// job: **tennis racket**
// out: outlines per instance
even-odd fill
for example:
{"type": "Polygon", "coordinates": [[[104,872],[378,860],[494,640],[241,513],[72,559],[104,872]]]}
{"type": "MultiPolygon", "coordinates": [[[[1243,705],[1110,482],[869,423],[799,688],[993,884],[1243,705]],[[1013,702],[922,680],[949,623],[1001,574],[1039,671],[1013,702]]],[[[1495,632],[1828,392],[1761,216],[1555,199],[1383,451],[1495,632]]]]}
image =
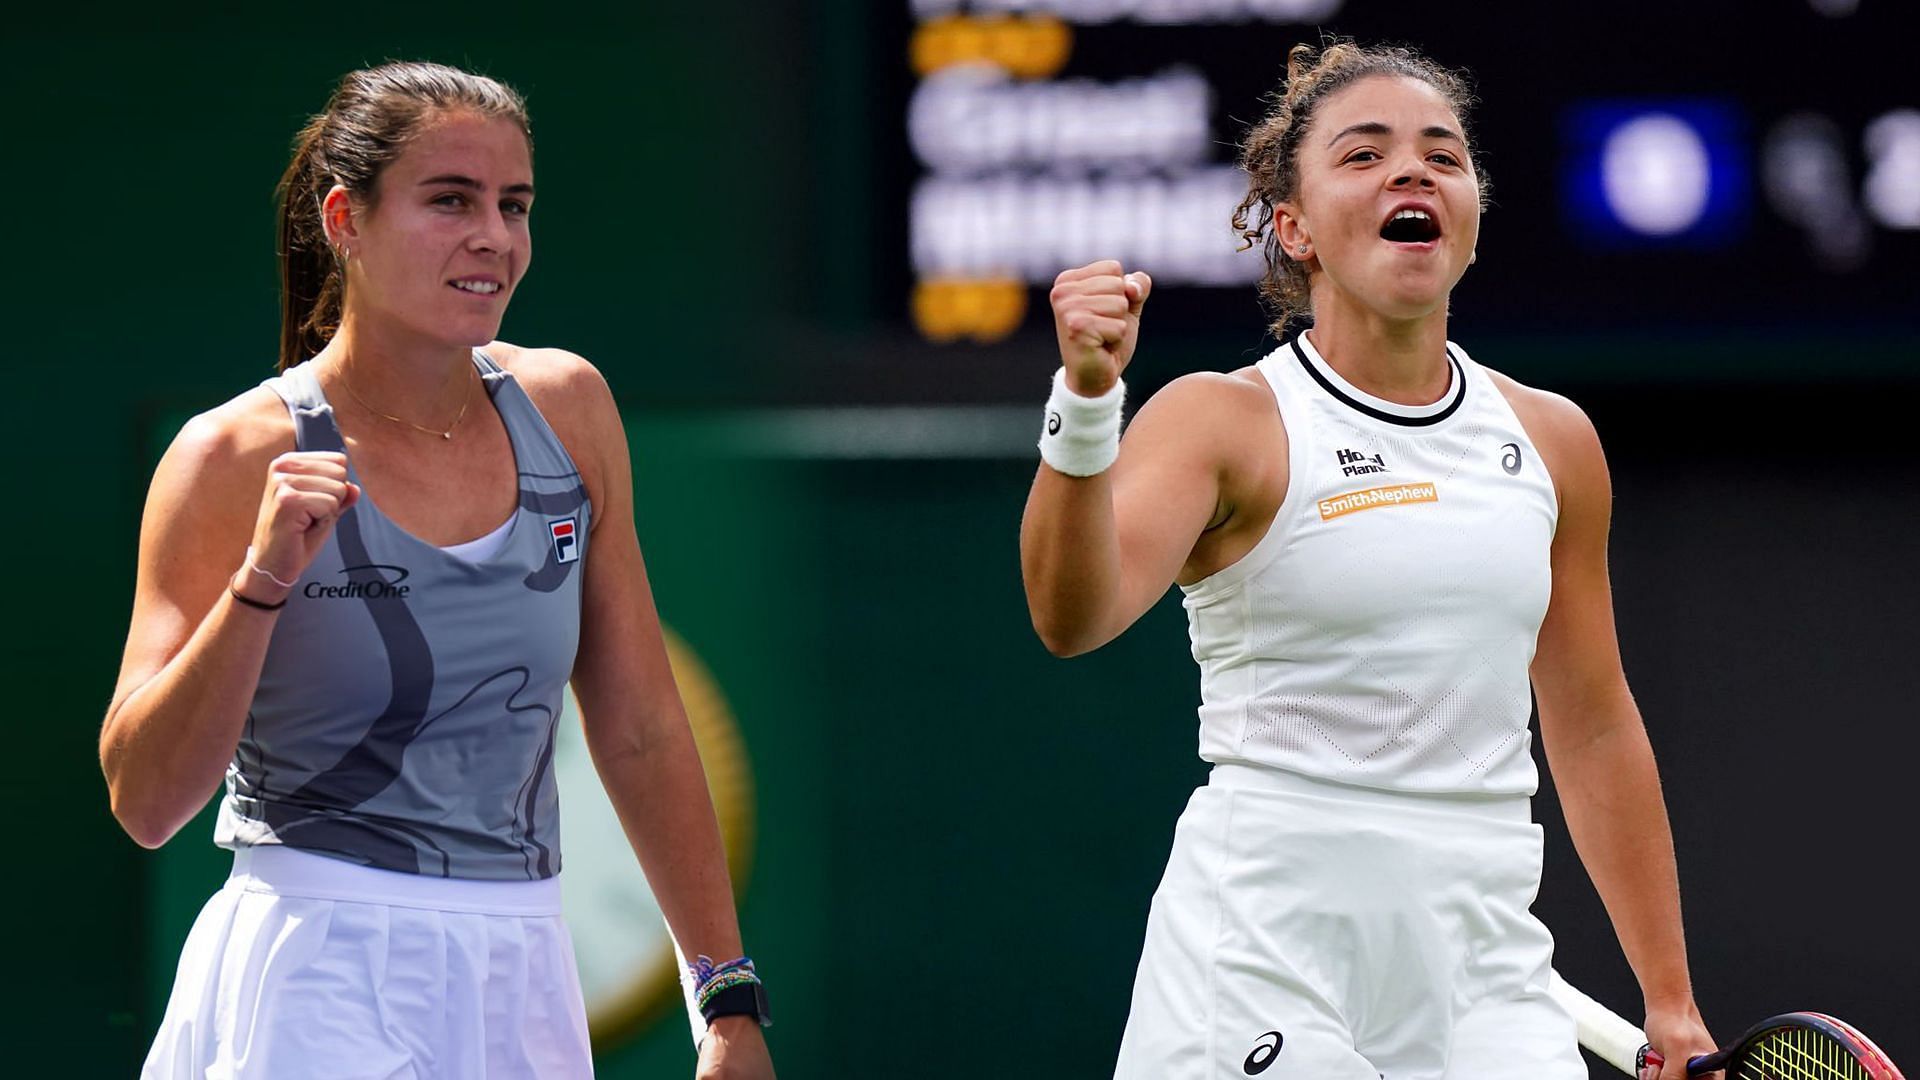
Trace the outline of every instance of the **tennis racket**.
{"type": "MultiPolygon", "coordinates": [[[[1820,1013],[1798,1012],[1771,1017],[1751,1027],[1737,1041],[1713,1053],[1697,1057],[1688,1063],[1689,1076],[1724,1070],[1728,1080],[1904,1080],[1900,1071],[1868,1038],[1844,1022],[1820,1013]]],[[[1647,1045],[1642,1031],[1564,981],[1556,971],[1550,977],[1549,992],[1575,1019],[1580,1044],[1627,1075],[1639,1077],[1643,1067],[1663,1065],[1663,1059],[1647,1045]]]]}

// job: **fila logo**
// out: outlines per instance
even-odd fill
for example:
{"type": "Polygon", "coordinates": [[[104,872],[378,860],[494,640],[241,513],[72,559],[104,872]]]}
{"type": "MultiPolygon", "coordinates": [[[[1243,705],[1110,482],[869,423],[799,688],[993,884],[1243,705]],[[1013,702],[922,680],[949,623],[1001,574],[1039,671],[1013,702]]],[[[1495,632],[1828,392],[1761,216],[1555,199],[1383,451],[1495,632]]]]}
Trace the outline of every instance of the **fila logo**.
{"type": "Polygon", "coordinates": [[[1340,449],[1336,454],[1337,460],[1342,467],[1342,475],[1347,476],[1386,472],[1388,469],[1379,453],[1369,456],[1359,450],[1340,449]]]}
{"type": "Polygon", "coordinates": [[[548,522],[556,563],[566,563],[576,561],[579,556],[576,518],[570,517],[548,522]]]}
{"type": "Polygon", "coordinates": [[[1275,1060],[1284,1042],[1283,1034],[1275,1030],[1262,1034],[1253,1049],[1243,1063],[1243,1072],[1250,1076],[1257,1075],[1265,1071],[1275,1060]]]}

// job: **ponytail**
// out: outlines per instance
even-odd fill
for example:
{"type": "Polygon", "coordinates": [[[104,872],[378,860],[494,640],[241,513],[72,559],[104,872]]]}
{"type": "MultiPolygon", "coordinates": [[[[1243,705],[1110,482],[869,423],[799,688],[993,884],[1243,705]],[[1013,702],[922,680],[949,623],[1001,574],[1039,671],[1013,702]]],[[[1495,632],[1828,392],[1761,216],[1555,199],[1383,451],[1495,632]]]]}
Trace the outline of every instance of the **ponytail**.
{"type": "Polygon", "coordinates": [[[297,135],[294,156],[276,189],[278,204],[278,248],[281,294],[281,323],[278,370],[283,372],[317,353],[331,338],[338,325],[343,291],[342,270],[327,241],[321,218],[321,202],[331,185],[331,176],[321,167],[319,147],[325,123],[325,116],[315,118],[297,135]]]}

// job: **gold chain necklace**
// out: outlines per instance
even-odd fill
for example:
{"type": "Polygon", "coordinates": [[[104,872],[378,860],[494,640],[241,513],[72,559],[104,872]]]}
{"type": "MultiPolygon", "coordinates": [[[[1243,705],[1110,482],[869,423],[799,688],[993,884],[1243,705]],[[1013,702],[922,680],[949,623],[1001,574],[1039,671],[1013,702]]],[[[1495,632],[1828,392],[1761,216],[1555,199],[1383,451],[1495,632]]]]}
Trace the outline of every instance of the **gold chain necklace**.
{"type": "Polygon", "coordinates": [[[393,422],[399,423],[425,433],[439,436],[444,440],[450,440],[452,432],[465,416],[471,401],[472,383],[470,379],[467,384],[467,390],[458,414],[444,431],[427,427],[377,409],[372,406],[353,388],[344,371],[340,371],[341,380],[351,396],[364,408],[375,415],[393,422]]]}

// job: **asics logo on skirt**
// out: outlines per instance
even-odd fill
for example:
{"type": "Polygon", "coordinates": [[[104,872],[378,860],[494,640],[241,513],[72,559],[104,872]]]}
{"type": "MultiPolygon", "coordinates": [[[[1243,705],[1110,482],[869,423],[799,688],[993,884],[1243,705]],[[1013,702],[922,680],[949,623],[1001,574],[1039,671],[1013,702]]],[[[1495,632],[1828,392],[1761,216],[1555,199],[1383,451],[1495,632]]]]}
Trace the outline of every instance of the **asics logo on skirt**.
{"type": "Polygon", "coordinates": [[[1243,1071],[1249,1076],[1261,1074],[1270,1066],[1277,1056],[1284,1042],[1282,1034],[1276,1030],[1264,1033],[1243,1063],[1243,1071]]]}

